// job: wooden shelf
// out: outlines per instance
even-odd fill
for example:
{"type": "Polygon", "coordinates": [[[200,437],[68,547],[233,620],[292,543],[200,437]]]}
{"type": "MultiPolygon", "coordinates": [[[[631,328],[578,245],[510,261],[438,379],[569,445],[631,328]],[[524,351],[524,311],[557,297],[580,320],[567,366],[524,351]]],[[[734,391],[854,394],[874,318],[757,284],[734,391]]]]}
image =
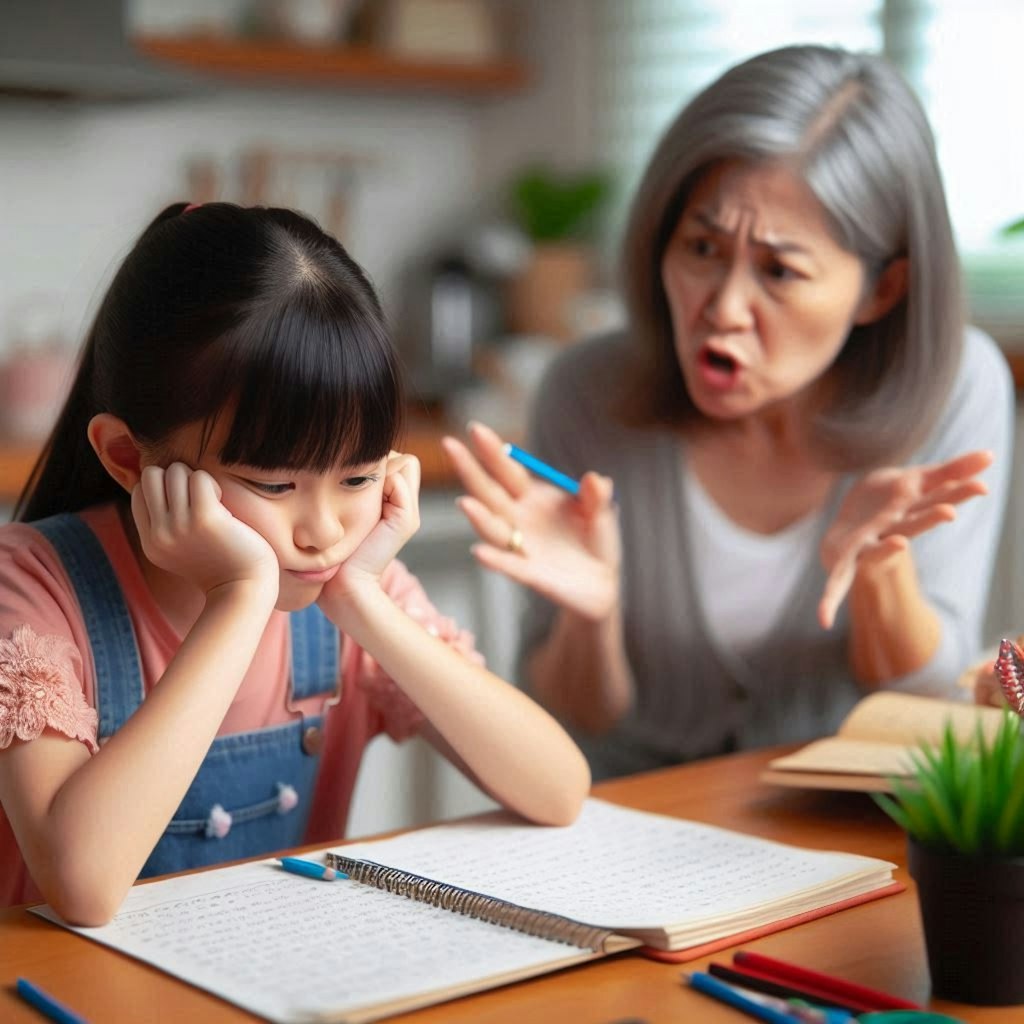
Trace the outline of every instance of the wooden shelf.
{"type": "Polygon", "coordinates": [[[151,59],[170,63],[213,76],[267,83],[283,83],[396,90],[426,89],[446,92],[484,95],[515,91],[525,86],[527,79],[525,67],[516,61],[490,62],[486,64],[417,60],[392,55],[367,47],[310,47],[275,41],[234,39],[217,37],[170,37],[142,36],[132,40],[136,49],[151,59]]]}
{"type": "Polygon", "coordinates": [[[13,505],[27,480],[39,454],[39,446],[26,442],[0,442],[0,505],[13,505]]]}

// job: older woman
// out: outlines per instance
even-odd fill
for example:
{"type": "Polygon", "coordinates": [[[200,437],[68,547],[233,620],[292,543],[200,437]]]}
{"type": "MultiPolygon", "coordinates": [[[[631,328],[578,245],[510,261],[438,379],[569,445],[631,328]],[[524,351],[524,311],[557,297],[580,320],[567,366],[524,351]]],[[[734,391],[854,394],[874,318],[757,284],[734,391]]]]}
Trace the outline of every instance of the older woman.
{"type": "Polygon", "coordinates": [[[650,162],[634,203],[625,241],[624,277],[629,319],[625,332],[574,346],[555,362],[536,399],[529,444],[542,459],[583,479],[576,499],[532,477],[503,453],[501,439],[482,425],[470,427],[470,448],[451,438],[445,444],[468,492],[461,505],[483,542],[475,548],[478,560],[532,589],[523,635],[523,681],[573,727],[597,775],[621,774],[743,747],[803,739],[831,731],[864,690],[883,686],[943,695],[976,652],[1005,501],[1011,457],[1012,388],[1006,364],[989,337],[964,327],[958,264],[931,133],[921,107],[900,75],[882,59],[813,45],[768,52],[734,67],[694,99],[669,128],[650,162]]]}

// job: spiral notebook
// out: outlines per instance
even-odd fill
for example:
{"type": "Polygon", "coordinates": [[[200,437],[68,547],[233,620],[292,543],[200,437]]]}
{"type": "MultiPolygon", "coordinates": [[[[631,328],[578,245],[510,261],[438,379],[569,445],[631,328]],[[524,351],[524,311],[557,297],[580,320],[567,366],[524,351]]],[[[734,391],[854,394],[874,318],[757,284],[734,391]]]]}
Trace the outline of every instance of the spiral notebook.
{"type": "MultiPolygon", "coordinates": [[[[142,960],[279,1024],[314,1022],[367,1022],[640,946],[697,957],[716,944],[725,945],[894,890],[891,863],[857,855],[801,849],[689,821],[645,813],[590,798],[577,822],[566,828],[533,827],[503,812],[437,826],[399,836],[305,855],[310,860],[326,860],[352,874],[348,881],[323,882],[283,872],[269,859],[180,876],[134,887],[109,926],[72,930],[142,960]]],[[[35,911],[60,925],[60,919],[45,906],[35,911]]]]}

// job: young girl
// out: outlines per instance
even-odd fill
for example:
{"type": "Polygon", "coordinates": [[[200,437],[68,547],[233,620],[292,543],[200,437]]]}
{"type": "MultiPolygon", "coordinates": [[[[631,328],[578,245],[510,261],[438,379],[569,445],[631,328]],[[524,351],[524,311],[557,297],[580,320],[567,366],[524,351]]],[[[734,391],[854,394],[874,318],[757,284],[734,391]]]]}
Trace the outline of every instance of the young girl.
{"type": "Polygon", "coordinates": [[[418,527],[419,463],[393,450],[403,410],[398,368],[373,287],[340,245],[299,214],[218,204],[170,206],[147,228],[120,268],[98,312],[65,408],[15,512],[17,521],[0,530],[0,906],[43,896],[69,922],[94,926],[110,919],[134,879],[342,836],[362,750],[382,730],[397,738],[418,731],[504,806],[540,824],[565,824],[574,819],[590,784],[585,760],[559,725],[527,697],[483,669],[467,637],[437,613],[395,555],[418,527]]]}

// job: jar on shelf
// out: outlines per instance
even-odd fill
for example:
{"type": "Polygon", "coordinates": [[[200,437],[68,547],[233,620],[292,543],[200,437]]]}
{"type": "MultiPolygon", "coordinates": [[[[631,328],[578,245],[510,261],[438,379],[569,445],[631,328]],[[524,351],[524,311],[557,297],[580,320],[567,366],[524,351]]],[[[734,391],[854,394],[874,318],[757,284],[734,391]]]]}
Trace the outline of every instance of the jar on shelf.
{"type": "Polygon", "coordinates": [[[0,350],[0,436],[13,441],[38,441],[46,437],[53,425],[67,394],[73,372],[74,352],[65,339],[58,321],[59,304],[50,296],[34,296],[17,304],[8,314],[0,350]]]}

